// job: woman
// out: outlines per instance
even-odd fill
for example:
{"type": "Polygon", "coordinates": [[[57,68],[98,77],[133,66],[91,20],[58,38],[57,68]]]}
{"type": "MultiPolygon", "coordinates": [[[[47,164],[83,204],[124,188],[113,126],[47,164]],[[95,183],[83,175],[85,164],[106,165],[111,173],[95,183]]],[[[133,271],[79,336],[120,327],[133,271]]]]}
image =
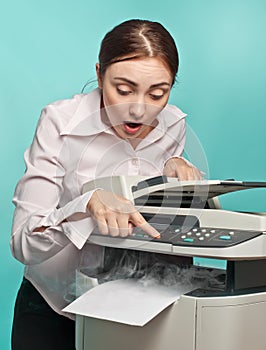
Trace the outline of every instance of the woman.
{"type": "Polygon", "coordinates": [[[185,139],[185,114],[177,107],[166,105],[178,70],[178,53],[173,39],[166,29],[158,23],[144,20],[130,20],[119,25],[105,35],[101,45],[96,71],[98,80],[98,88],[90,93],[76,95],[72,99],[59,101],[48,105],[42,112],[32,145],[25,153],[26,171],[17,186],[13,201],[16,206],[12,230],[11,247],[14,257],[26,265],[24,277],[16,302],[14,317],[12,338],[13,350],[26,349],[74,349],[74,322],[71,316],[60,311],[73,299],[76,269],[82,266],[98,266],[101,261],[101,247],[89,247],[85,243],[96,224],[102,234],[125,237],[131,234],[134,226],[139,226],[152,237],[158,237],[159,233],[146,222],[130,201],[100,189],[82,194],[82,187],[85,182],[102,176],[121,175],[158,175],[177,176],[180,180],[201,179],[200,171],[182,158],[185,139]]]}

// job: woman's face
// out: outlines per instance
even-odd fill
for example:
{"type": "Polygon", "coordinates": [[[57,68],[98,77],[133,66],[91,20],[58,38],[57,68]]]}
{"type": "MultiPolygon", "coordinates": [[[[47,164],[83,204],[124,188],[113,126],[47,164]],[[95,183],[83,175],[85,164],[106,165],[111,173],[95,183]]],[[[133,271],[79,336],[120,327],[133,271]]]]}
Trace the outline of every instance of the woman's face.
{"type": "Polygon", "coordinates": [[[99,88],[102,89],[103,102],[108,120],[115,132],[120,138],[132,140],[137,139],[143,139],[156,125],[156,118],[159,112],[164,108],[167,103],[169,96],[173,78],[166,64],[160,58],[154,58],[146,57],[144,58],[132,59],[111,64],[107,69],[102,78],[99,73],[99,65],[96,66],[97,70],[99,88]]]}

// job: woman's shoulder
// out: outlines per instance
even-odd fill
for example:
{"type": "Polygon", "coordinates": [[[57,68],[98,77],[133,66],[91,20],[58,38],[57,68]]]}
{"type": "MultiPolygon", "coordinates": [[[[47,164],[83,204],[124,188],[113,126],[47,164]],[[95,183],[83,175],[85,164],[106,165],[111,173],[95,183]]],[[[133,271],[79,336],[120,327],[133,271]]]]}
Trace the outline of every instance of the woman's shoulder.
{"type": "Polygon", "coordinates": [[[97,88],[89,93],[84,94],[82,93],[73,95],[71,98],[61,99],[50,103],[43,108],[46,109],[53,110],[56,112],[62,113],[66,115],[73,116],[78,108],[79,108],[80,104],[86,101],[86,103],[95,103],[95,101],[99,95],[99,92],[97,88]]]}
{"type": "Polygon", "coordinates": [[[187,114],[183,112],[180,108],[175,105],[171,104],[167,104],[161,113],[161,122],[165,129],[173,128],[177,127],[179,128],[185,124],[185,118],[187,114]]]}
{"type": "Polygon", "coordinates": [[[84,105],[89,106],[93,109],[95,104],[95,109],[99,104],[100,98],[98,97],[99,93],[97,89],[96,89],[86,94],[76,94],[69,98],[57,100],[46,105],[42,110],[40,121],[40,123],[51,123],[57,126],[59,130],[63,130],[75,117],[81,109],[84,109],[84,105]]]}
{"type": "Polygon", "coordinates": [[[167,104],[165,108],[168,113],[173,115],[176,118],[177,117],[181,119],[182,119],[188,115],[180,109],[180,108],[175,105],[171,104],[167,104]]]}

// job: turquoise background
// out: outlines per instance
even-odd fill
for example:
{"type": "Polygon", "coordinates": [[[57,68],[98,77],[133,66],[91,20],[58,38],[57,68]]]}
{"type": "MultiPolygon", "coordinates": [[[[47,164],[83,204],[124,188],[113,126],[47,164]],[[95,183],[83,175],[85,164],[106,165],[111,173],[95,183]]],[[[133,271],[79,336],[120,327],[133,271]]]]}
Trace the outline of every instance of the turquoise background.
{"type": "MultiPolygon", "coordinates": [[[[14,300],[24,267],[10,256],[9,244],[13,207],[11,201],[15,186],[24,171],[23,152],[30,144],[41,109],[48,103],[80,92],[86,81],[95,79],[94,69],[101,39],[106,32],[121,21],[131,18],[145,18],[159,21],[168,28],[176,40],[180,54],[180,71],[177,83],[172,92],[171,101],[188,113],[187,122],[199,139],[208,161],[208,178],[215,179],[266,180],[265,141],[266,119],[265,111],[266,93],[266,47],[265,43],[266,23],[266,2],[262,0],[177,0],[151,1],[135,0],[130,2],[117,0],[110,1],[66,0],[12,0],[1,3],[0,37],[1,57],[0,74],[1,160],[0,220],[1,224],[0,246],[1,252],[0,278],[1,282],[0,297],[0,349],[10,350],[10,332],[14,300]]],[[[242,210],[265,211],[265,190],[256,190],[227,196],[222,201],[226,208],[242,210]]]]}

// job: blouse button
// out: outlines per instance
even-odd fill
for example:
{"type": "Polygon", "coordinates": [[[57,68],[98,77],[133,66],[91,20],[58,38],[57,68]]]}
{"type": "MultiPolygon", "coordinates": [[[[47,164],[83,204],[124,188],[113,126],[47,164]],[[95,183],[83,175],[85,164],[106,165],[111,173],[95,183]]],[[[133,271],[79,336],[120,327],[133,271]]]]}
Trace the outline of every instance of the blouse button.
{"type": "Polygon", "coordinates": [[[132,163],[134,166],[138,165],[138,159],[134,158],[132,159],[132,163]]]}

